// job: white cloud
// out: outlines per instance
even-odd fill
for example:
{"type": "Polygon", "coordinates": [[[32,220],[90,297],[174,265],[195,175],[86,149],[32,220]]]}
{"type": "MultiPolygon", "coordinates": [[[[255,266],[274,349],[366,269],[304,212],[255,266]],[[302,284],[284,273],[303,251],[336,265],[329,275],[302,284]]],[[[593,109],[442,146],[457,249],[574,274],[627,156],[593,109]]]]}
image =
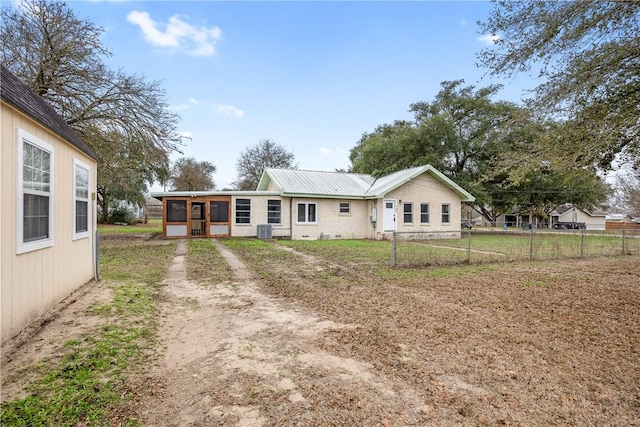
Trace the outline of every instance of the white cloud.
{"type": "Polygon", "coordinates": [[[244,116],[244,112],[243,110],[231,105],[219,105],[216,110],[220,113],[226,115],[234,115],[237,117],[242,117],[244,116]]]}
{"type": "Polygon", "coordinates": [[[328,155],[333,153],[333,150],[330,149],[326,147],[320,147],[318,151],[322,154],[328,155]]]}
{"type": "Polygon", "coordinates": [[[168,107],[169,110],[174,111],[180,111],[189,109],[189,106],[186,104],[181,104],[179,105],[172,105],[168,107]]]}
{"type": "Polygon", "coordinates": [[[188,131],[182,131],[181,133],[180,131],[180,136],[186,138],[190,139],[192,140],[194,136],[193,133],[192,133],[188,131]]]}
{"type": "Polygon", "coordinates": [[[495,44],[500,40],[501,40],[501,36],[496,34],[488,34],[477,37],[477,40],[491,46],[495,44]]]}
{"type": "Polygon", "coordinates": [[[200,106],[204,104],[191,96],[188,100],[190,103],[195,105],[200,106]]]}
{"type": "Polygon", "coordinates": [[[463,18],[463,19],[460,20],[460,26],[462,27],[466,27],[467,23],[467,20],[463,18]]]}
{"type": "Polygon", "coordinates": [[[166,24],[159,23],[153,20],[147,12],[133,10],[127,16],[127,21],[140,27],[146,40],[153,45],[172,50],[184,51],[193,56],[210,56],[215,54],[215,43],[222,38],[222,31],[218,26],[206,27],[202,26],[198,27],[194,26],[182,19],[187,17],[176,15],[169,18],[166,24]]]}

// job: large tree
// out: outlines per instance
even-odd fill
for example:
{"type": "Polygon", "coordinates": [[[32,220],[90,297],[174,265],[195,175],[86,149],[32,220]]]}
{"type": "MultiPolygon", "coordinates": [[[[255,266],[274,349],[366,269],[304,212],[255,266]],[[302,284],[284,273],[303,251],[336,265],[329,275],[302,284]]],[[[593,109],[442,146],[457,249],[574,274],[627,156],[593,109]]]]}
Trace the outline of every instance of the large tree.
{"type": "Polygon", "coordinates": [[[200,162],[193,158],[181,158],[174,163],[171,169],[171,174],[170,181],[172,185],[172,191],[203,191],[214,190],[216,186],[212,176],[216,171],[216,166],[206,160],[200,162]]]}
{"type": "Polygon", "coordinates": [[[482,32],[496,35],[496,44],[479,52],[479,64],[490,69],[492,74],[511,76],[520,73],[538,74],[543,82],[535,91],[531,106],[542,115],[565,121],[562,134],[543,140],[525,156],[530,160],[522,165],[536,165],[531,160],[534,155],[538,162],[547,162],[557,169],[575,167],[610,169],[616,160],[629,161],[640,166],[640,26],[640,2],[592,0],[572,1],[538,0],[498,0],[495,4],[489,18],[480,24],[482,32]]]}
{"type": "Polygon", "coordinates": [[[100,38],[104,30],[88,20],[79,18],[68,5],[62,2],[42,0],[23,0],[20,7],[6,6],[2,8],[2,25],[0,32],[2,63],[54,107],[68,123],[98,155],[98,202],[106,216],[111,200],[118,199],[140,204],[144,201],[143,193],[154,180],[166,180],[169,166],[168,154],[180,147],[181,139],[176,130],[179,117],[167,109],[166,97],[159,82],[146,80],[143,76],[128,75],[121,71],[114,71],[105,65],[104,58],[112,55],[101,43],[100,38]]]}
{"type": "Polygon", "coordinates": [[[237,167],[238,177],[234,185],[237,190],[255,190],[265,168],[297,169],[297,164],[294,164],[295,155],[284,147],[269,139],[264,139],[259,141],[256,145],[246,148],[240,155],[237,161],[237,167]]]}
{"type": "Polygon", "coordinates": [[[420,102],[412,104],[410,110],[414,115],[413,121],[397,121],[390,125],[379,126],[374,132],[363,135],[357,146],[351,150],[352,171],[373,174],[378,176],[413,166],[430,164],[440,170],[476,197],[475,209],[490,221],[518,206],[546,214],[563,202],[591,208],[598,205],[606,196],[606,188],[591,170],[578,170],[552,171],[542,163],[513,179],[511,169],[496,167],[500,158],[527,152],[541,140],[555,134],[559,125],[554,122],[537,122],[528,110],[507,102],[493,100],[500,86],[491,86],[477,89],[473,86],[466,86],[461,81],[443,81],[441,90],[432,102],[420,102]]]}

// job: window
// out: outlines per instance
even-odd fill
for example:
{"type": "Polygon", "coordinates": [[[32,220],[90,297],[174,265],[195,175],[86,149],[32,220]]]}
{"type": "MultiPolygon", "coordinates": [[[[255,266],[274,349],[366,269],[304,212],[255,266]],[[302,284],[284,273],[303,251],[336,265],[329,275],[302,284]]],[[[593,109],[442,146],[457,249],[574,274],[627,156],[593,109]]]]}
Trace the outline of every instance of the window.
{"type": "Polygon", "coordinates": [[[316,203],[297,203],[297,223],[316,223],[317,220],[316,215],[316,210],[317,206],[316,203]]]}
{"type": "Polygon", "coordinates": [[[413,223],[413,203],[404,203],[403,206],[403,219],[404,223],[413,223]]]}
{"type": "Polygon", "coordinates": [[[74,239],[88,237],[89,233],[89,166],[77,160],[74,160],[74,198],[75,202],[74,211],[74,220],[75,224],[74,233],[74,239]]]}
{"type": "Polygon", "coordinates": [[[420,208],[420,222],[423,223],[428,223],[430,222],[429,213],[429,204],[427,203],[421,203],[420,208]]]}
{"type": "Polygon", "coordinates": [[[443,204],[442,207],[442,224],[449,224],[450,222],[450,205],[448,204],[443,204]]]}
{"type": "MultiPolygon", "coordinates": [[[[220,201],[211,201],[209,205],[210,211],[210,221],[213,223],[229,223],[229,201],[218,200],[220,201]]],[[[247,198],[243,200],[248,200],[247,198]]],[[[250,206],[247,207],[250,209],[250,206]]]]}
{"type": "Polygon", "coordinates": [[[339,207],[339,213],[342,214],[350,214],[350,202],[340,202],[339,207]]]}
{"type": "Polygon", "coordinates": [[[186,206],[187,204],[186,200],[167,200],[166,205],[166,214],[167,222],[187,222],[186,206]]]}
{"type": "Polygon", "coordinates": [[[250,199],[236,199],[235,208],[236,212],[235,220],[236,224],[250,224],[251,208],[251,203],[250,199]]]}
{"type": "Polygon", "coordinates": [[[281,224],[281,200],[268,200],[267,213],[267,223],[272,224],[281,224]]]}
{"type": "Polygon", "coordinates": [[[53,242],[52,230],[53,196],[53,147],[23,130],[18,131],[18,178],[19,182],[18,199],[18,245],[17,252],[22,253],[52,246],[53,242]]]}

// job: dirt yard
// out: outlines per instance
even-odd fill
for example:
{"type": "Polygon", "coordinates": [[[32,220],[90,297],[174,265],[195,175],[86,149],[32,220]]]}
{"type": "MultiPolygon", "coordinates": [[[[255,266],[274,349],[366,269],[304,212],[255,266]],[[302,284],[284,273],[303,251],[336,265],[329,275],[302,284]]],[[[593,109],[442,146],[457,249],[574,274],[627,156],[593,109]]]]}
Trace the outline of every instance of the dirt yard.
{"type": "MultiPolygon", "coordinates": [[[[195,426],[279,426],[283,425],[324,426],[582,425],[640,426],[640,265],[637,257],[611,258],[583,261],[503,264],[412,272],[388,280],[332,260],[315,258],[275,246],[259,258],[245,257],[242,262],[218,242],[217,246],[234,271],[234,279],[209,287],[186,280],[184,243],[180,243],[165,281],[160,313],[160,358],[150,360],[149,370],[129,386],[139,391],[122,412],[142,425],[195,426]]],[[[109,298],[100,285],[84,289],[33,338],[11,353],[9,364],[3,364],[3,376],[54,349],[68,327],[93,300],[109,298]]],[[[3,390],[3,395],[19,390],[3,390]]]]}

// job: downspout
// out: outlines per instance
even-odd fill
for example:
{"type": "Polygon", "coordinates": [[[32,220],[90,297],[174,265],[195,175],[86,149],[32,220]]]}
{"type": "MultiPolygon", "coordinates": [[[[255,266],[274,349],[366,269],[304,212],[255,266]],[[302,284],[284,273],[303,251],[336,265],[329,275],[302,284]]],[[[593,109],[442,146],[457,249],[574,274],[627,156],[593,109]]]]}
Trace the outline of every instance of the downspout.
{"type": "Polygon", "coordinates": [[[290,197],[289,201],[290,206],[289,210],[290,214],[289,216],[290,230],[290,238],[292,241],[293,229],[293,211],[292,207],[293,203],[293,197],[290,197]]]}

